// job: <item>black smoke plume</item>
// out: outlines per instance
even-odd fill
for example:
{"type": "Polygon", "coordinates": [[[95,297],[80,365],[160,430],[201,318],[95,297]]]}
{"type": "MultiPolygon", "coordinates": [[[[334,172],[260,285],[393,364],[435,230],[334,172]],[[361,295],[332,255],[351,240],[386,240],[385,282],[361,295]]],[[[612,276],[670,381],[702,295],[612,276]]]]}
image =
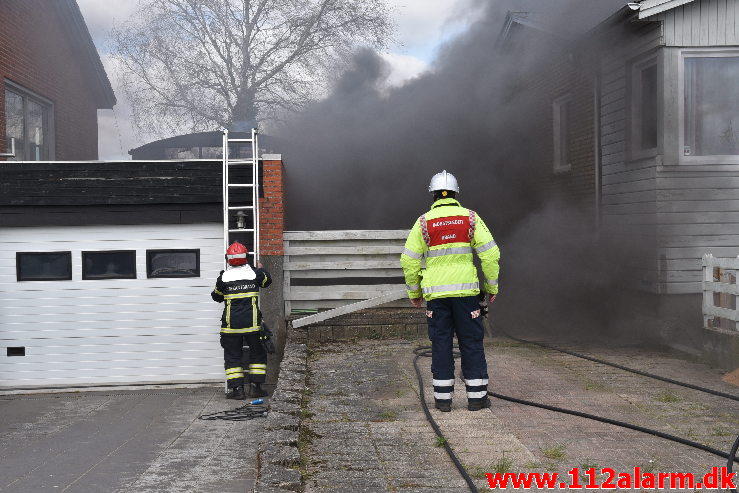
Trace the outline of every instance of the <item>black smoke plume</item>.
{"type": "MultiPolygon", "coordinates": [[[[378,55],[368,50],[358,52],[351,67],[338,78],[329,97],[311,107],[280,131],[280,144],[287,170],[288,228],[295,230],[330,229],[408,229],[432,201],[427,189],[431,175],[444,169],[456,175],[461,187],[459,198],[463,206],[476,210],[486,222],[502,248],[501,293],[492,314],[510,330],[579,334],[608,332],[614,318],[629,309],[621,294],[630,259],[643,254],[639,243],[601,238],[594,228],[594,210],[581,211],[566,197],[552,195],[550,150],[544,143],[552,140],[549,118],[531,99],[528,76],[552,54],[541,50],[541,44],[522,44],[502,51],[495,46],[507,11],[535,11],[565,44],[623,7],[622,0],[547,1],[491,2],[477,22],[442,49],[430,71],[396,89],[383,89],[389,68],[378,55]]],[[[581,65],[580,70],[591,71],[595,68],[581,65]]]]}

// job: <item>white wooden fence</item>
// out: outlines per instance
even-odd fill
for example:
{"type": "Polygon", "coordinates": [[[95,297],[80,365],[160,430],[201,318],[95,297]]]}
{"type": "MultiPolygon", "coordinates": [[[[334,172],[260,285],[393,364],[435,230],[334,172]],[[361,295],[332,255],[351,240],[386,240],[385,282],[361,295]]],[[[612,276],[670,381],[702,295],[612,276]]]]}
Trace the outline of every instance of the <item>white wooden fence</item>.
{"type": "Polygon", "coordinates": [[[703,315],[705,328],[719,328],[731,330],[737,330],[737,322],[739,322],[739,313],[737,309],[736,297],[739,293],[739,286],[737,286],[737,272],[739,268],[739,258],[715,258],[710,254],[705,254],[702,261],[703,271],[703,279],[702,283],[703,293],[703,315]]]}
{"type": "MultiPolygon", "coordinates": [[[[331,231],[305,231],[284,232],[283,237],[285,250],[284,285],[285,313],[289,314],[294,310],[333,308],[384,295],[404,288],[399,260],[408,231],[402,230],[335,230],[331,231]],[[371,284],[383,279],[388,279],[387,283],[371,284]]],[[[407,301],[399,300],[383,306],[407,306],[407,301]]]]}

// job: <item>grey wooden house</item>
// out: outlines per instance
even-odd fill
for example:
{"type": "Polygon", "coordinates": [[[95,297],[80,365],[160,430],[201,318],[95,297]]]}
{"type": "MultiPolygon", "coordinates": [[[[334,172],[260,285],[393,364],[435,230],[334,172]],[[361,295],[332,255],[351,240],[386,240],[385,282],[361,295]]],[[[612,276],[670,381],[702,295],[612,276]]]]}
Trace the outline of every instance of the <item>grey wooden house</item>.
{"type": "MultiPolygon", "coordinates": [[[[561,46],[555,76],[542,77],[550,91],[532,87],[531,93],[546,93],[551,130],[552,180],[575,195],[586,210],[592,210],[594,221],[602,232],[636,238],[644,246],[633,261],[630,287],[654,299],[653,326],[648,328],[667,341],[696,352],[706,346],[718,360],[739,362],[739,331],[702,331],[702,256],[735,257],[739,254],[739,0],[647,0],[631,3],[571,39],[549,37],[561,46]],[[679,333],[693,335],[681,342],[673,336],[679,333]]],[[[499,46],[514,42],[517,36],[552,35],[533,15],[512,12],[501,35],[499,46]]]]}

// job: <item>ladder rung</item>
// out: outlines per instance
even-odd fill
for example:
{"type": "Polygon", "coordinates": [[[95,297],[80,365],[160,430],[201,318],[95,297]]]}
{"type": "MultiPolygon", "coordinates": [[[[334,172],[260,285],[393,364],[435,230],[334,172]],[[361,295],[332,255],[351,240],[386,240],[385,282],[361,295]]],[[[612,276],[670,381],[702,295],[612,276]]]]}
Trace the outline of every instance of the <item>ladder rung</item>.
{"type": "Polygon", "coordinates": [[[229,232],[236,233],[241,233],[254,232],[254,229],[229,229],[229,232]]]}
{"type": "Polygon", "coordinates": [[[249,159],[247,160],[229,160],[228,164],[229,166],[236,165],[252,165],[254,164],[253,160],[249,159]]]}
{"type": "Polygon", "coordinates": [[[242,188],[251,187],[255,186],[252,184],[229,184],[228,187],[240,187],[242,188]]]}
{"type": "Polygon", "coordinates": [[[249,143],[253,141],[252,139],[242,138],[237,138],[233,139],[228,139],[228,142],[231,143],[231,142],[238,143],[249,143]]]}
{"type": "Polygon", "coordinates": [[[255,207],[253,206],[232,206],[227,208],[230,210],[245,210],[252,209],[255,207]]]}

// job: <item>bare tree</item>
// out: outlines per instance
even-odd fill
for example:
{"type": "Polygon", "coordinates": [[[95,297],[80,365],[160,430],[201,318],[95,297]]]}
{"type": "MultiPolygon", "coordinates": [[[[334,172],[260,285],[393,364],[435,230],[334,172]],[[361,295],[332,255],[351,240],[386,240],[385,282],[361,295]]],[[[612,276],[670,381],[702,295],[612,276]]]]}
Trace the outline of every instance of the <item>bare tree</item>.
{"type": "Polygon", "coordinates": [[[114,28],[111,34],[112,48],[122,86],[132,104],[134,124],[141,131],[158,136],[183,131],[202,131],[222,127],[231,128],[233,123],[271,120],[284,113],[297,110],[317,97],[330,67],[357,46],[386,47],[393,30],[389,9],[384,0],[140,0],[136,14],[126,22],[114,28]]]}

